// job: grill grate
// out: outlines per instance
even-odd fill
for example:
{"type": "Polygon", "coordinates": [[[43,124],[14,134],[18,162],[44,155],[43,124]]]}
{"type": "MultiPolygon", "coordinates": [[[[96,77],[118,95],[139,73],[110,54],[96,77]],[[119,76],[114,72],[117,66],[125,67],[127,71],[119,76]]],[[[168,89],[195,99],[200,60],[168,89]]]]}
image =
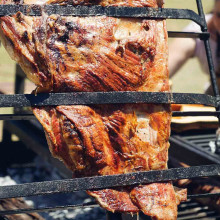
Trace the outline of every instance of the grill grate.
{"type": "MultiPolygon", "coordinates": [[[[220,176],[220,165],[207,165],[205,166],[195,166],[187,168],[176,168],[164,170],[155,170],[144,172],[129,173],[125,174],[115,175],[102,176],[79,178],[69,179],[53,181],[49,181],[32,183],[22,184],[11,186],[4,186],[0,187],[0,199],[10,198],[31,196],[42,195],[48,195],[56,193],[66,193],[76,191],[94,190],[99,189],[114,187],[123,186],[136,185],[140,183],[145,184],[156,182],[161,182],[173,180],[186,179],[190,179],[200,177],[205,177],[220,176]]],[[[215,194],[199,195],[191,196],[194,197],[200,197],[213,196],[220,195],[220,192],[215,194]]]]}
{"type": "MultiPolygon", "coordinates": [[[[220,215],[214,210],[209,209],[209,207],[207,206],[202,205],[197,202],[191,200],[187,200],[189,201],[180,204],[178,210],[178,220],[195,220],[199,219],[204,220],[218,220],[220,219],[220,215]]],[[[21,211],[5,211],[5,215],[22,213],[41,212],[48,212],[58,210],[70,210],[82,208],[94,208],[99,206],[98,204],[94,202],[90,202],[82,205],[71,205],[65,206],[49,207],[37,209],[24,209],[21,211]]],[[[140,214],[140,218],[141,220],[148,219],[142,214],[140,214]]]]}
{"type": "Polygon", "coordinates": [[[186,141],[191,142],[191,143],[196,145],[201,148],[201,149],[206,151],[211,152],[211,149],[209,144],[211,143],[209,142],[215,142],[216,140],[216,135],[214,134],[207,134],[209,135],[205,135],[201,136],[199,135],[191,136],[187,136],[183,137],[186,141]]]}
{"type": "Polygon", "coordinates": [[[191,165],[210,164],[214,163],[216,164],[220,164],[220,156],[216,150],[213,150],[210,146],[210,141],[214,145],[214,149],[215,147],[216,135],[214,130],[209,130],[202,134],[201,130],[198,135],[198,131],[193,132],[193,131],[182,133],[180,134],[182,135],[177,134],[173,134],[170,138],[171,147],[170,150],[170,155],[177,157],[180,161],[184,162],[191,165]],[[187,155],[192,155],[188,158],[187,155]]]}
{"type": "MultiPolygon", "coordinates": [[[[94,6],[90,7],[84,6],[79,6],[75,7],[68,5],[61,6],[59,5],[48,5],[43,7],[39,6],[11,5],[0,5],[0,16],[15,14],[18,10],[30,16],[39,16],[44,12],[51,14],[60,14],[66,16],[74,15],[75,16],[99,16],[104,15],[118,17],[131,17],[161,19],[187,19],[192,20],[201,26],[202,33],[169,32],[169,37],[198,37],[204,41],[213,89],[215,96],[210,96],[199,94],[182,94],[134,92],[86,93],[53,94],[25,95],[0,95],[0,107],[15,107],[34,106],[55,105],[62,104],[66,105],[75,104],[134,103],[158,103],[203,104],[216,107],[217,112],[213,113],[207,112],[202,114],[207,115],[212,115],[220,117],[220,98],[214,70],[207,30],[207,26],[202,6],[201,0],[196,0],[199,14],[190,10],[176,9],[155,9],[139,8],[117,7],[106,7],[94,6]]],[[[40,183],[23,184],[19,186],[12,186],[0,187],[0,197],[5,198],[20,196],[25,196],[38,195],[43,193],[46,194],[61,192],[67,190],[67,192],[73,191],[73,185],[70,183],[75,183],[75,190],[83,190],[104,187],[145,183],[151,179],[152,182],[171,180],[178,179],[192,178],[200,176],[216,176],[220,175],[220,163],[213,159],[208,158],[214,163],[219,165],[202,166],[187,168],[173,169],[161,171],[155,171],[127,174],[115,176],[109,176],[86,178],[70,180],[64,180],[56,184],[56,181],[40,183]],[[91,182],[84,182],[89,180],[91,182]],[[58,187],[61,185],[65,187],[58,187]],[[33,190],[38,189],[38,191],[33,190]]],[[[4,120],[25,119],[25,120],[34,117],[30,114],[22,115],[17,113],[13,115],[0,115],[0,119],[4,120]]],[[[216,213],[202,208],[193,211],[197,219],[203,219],[201,212],[206,211],[206,217],[216,215],[216,213]]],[[[220,194],[208,194],[204,195],[193,195],[187,198],[216,196],[220,194]]],[[[202,113],[195,112],[191,113],[175,113],[176,115],[181,114],[182,116],[193,115],[198,115],[202,113]]],[[[179,219],[187,219],[188,214],[183,212],[179,219]]],[[[6,214],[0,211],[1,216],[6,214]]],[[[184,209],[184,204],[179,207],[184,209]]],[[[56,207],[60,209],[63,207],[56,207]]],[[[195,218],[191,216],[190,219],[195,218]]]]}
{"type": "Polygon", "coordinates": [[[197,219],[206,220],[218,220],[220,219],[220,215],[214,210],[210,210],[208,206],[205,206],[191,200],[188,201],[179,205],[178,214],[178,220],[199,220],[197,219]]]}

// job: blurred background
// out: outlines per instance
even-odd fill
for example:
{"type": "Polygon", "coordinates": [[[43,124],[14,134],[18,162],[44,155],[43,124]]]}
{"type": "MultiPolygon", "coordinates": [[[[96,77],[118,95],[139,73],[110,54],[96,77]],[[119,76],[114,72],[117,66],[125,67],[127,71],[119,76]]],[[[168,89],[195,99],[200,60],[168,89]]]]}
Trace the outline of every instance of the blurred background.
{"type": "MultiPolygon", "coordinates": [[[[172,88],[173,92],[186,92],[199,93],[203,93],[205,83],[209,80],[209,76],[203,73],[196,58],[192,58],[186,63],[172,79],[172,88]]],[[[168,8],[180,8],[191,9],[198,13],[197,8],[195,0],[165,0],[165,7],[168,8]]],[[[186,26],[190,23],[190,21],[182,20],[167,20],[167,27],[168,31],[180,31],[186,26]]],[[[210,13],[212,9],[214,4],[214,0],[202,0],[205,13],[210,13]]],[[[169,44],[171,43],[173,39],[171,39],[173,38],[169,39],[169,44]]]]}

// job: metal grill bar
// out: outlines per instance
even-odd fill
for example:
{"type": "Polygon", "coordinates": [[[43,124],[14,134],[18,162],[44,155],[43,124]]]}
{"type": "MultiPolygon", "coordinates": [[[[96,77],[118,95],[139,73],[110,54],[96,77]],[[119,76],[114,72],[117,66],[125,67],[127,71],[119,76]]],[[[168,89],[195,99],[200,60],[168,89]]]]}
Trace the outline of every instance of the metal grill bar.
{"type": "Polygon", "coordinates": [[[220,193],[207,193],[205,194],[200,194],[188,195],[187,198],[189,199],[200,198],[215,197],[220,197],[220,193]]]}
{"type": "MultiPolygon", "coordinates": [[[[204,40],[204,44],[206,52],[206,53],[209,69],[212,86],[214,95],[215,95],[217,103],[216,108],[217,111],[220,111],[220,95],[218,86],[217,82],[217,78],[215,73],[213,60],[212,58],[212,54],[209,40],[207,39],[204,40]]],[[[202,32],[207,32],[208,28],[205,18],[204,9],[203,11],[202,1],[200,0],[196,0],[198,10],[199,14],[199,15],[204,22],[205,25],[201,27],[202,32]]],[[[218,117],[219,121],[219,125],[220,123],[220,117],[218,117]]]]}
{"type": "MultiPolygon", "coordinates": [[[[59,210],[69,210],[86,208],[90,208],[99,207],[99,205],[95,202],[88,202],[90,203],[85,203],[77,205],[70,205],[60,206],[50,207],[34,208],[22,209],[8,210],[4,211],[0,211],[0,216],[18,214],[25,213],[42,212],[47,212],[59,210]]],[[[194,198],[192,199],[199,198],[215,197],[219,197],[220,195],[220,193],[214,193],[216,194],[208,193],[206,194],[202,194],[188,195],[187,198],[189,199],[194,198]]]]}
{"type": "Polygon", "coordinates": [[[216,97],[217,96],[218,98],[219,94],[219,89],[217,84],[217,80],[214,68],[213,61],[210,57],[212,56],[211,53],[211,49],[210,44],[208,40],[206,40],[204,41],[207,55],[209,68],[210,69],[210,73],[213,89],[213,91],[216,97]]]}
{"type": "Polygon", "coordinates": [[[88,202],[90,203],[86,203],[77,205],[74,205],[58,206],[52,207],[36,208],[22,209],[10,210],[4,211],[0,211],[0,216],[16,214],[26,213],[41,212],[47,212],[59,210],[66,210],[71,209],[71,210],[75,209],[84,208],[90,208],[99,207],[99,205],[97,203],[93,202],[88,202]]]}
{"type": "MultiPolygon", "coordinates": [[[[172,116],[175,117],[179,117],[196,116],[194,117],[201,116],[212,116],[216,117],[220,116],[220,111],[212,112],[182,112],[174,111],[173,113],[172,111],[172,116]]],[[[28,120],[35,119],[35,116],[32,114],[0,114],[0,120],[28,120]]]]}
{"type": "MultiPolygon", "coordinates": [[[[172,116],[175,117],[183,117],[192,116],[196,117],[201,116],[214,116],[216,117],[220,116],[220,111],[215,111],[211,112],[207,111],[201,112],[202,111],[198,112],[200,111],[195,112],[197,111],[191,112],[182,112],[174,111],[173,113],[172,111],[172,116]]],[[[0,117],[1,119],[1,114],[0,117]]]]}
{"type": "Polygon", "coordinates": [[[19,197],[33,196],[38,195],[47,195],[57,193],[65,193],[69,192],[99,189],[116,187],[120,186],[124,186],[144,184],[156,182],[164,182],[173,180],[184,179],[190,179],[200,177],[220,176],[220,165],[209,165],[205,166],[197,166],[186,168],[177,168],[166,170],[159,170],[143,172],[132,173],[116,175],[102,176],[91,177],[70,179],[54,181],[37,182],[35,183],[20,184],[12,186],[4,186],[0,187],[0,199],[19,197]]]}
{"type": "Polygon", "coordinates": [[[171,38],[175,37],[182,38],[200,38],[202,40],[209,39],[210,35],[210,33],[208,32],[200,32],[202,33],[198,32],[180,32],[172,31],[168,31],[168,36],[171,38]]]}
{"type": "Polygon", "coordinates": [[[62,5],[43,5],[45,6],[37,5],[0,5],[0,16],[12,15],[18,13],[16,12],[21,12],[25,15],[34,16],[41,16],[43,12],[49,15],[58,14],[64,16],[105,16],[118,17],[141,18],[164,19],[187,19],[191,20],[195,22],[203,27],[205,26],[204,20],[197,14],[194,11],[186,9],[169,9],[157,8],[135,7],[117,7],[111,6],[107,7],[97,6],[84,6],[62,5]]]}
{"type": "MultiPolygon", "coordinates": [[[[207,28],[202,8],[201,1],[197,0],[199,15],[190,10],[164,9],[138,8],[117,7],[83,6],[74,7],[69,5],[62,6],[58,5],[35,6],[31,5],[0,5],[0,16],[14,14],[19,11],[27,15],[34,16],[41,16],[43,11],[48,14],[59,14],[65,16],[101,16],[103,15],[115,17],[130,17],[141,18],[164,19],[186,19],[193,20],[202,27],[203,33],[189,33],[189,34],[178,32],[169,33],[169,37],[198,37],[204,41],[208,59],[214,91],[216,97],[208,96],[197,94],[191,94],[145,93],[137,93],[127,92],[121,93],[117,92],[109,93],[89,93],[85,94],[81,93],[61,94],[40,94],[36,96],[32,95],[24,95],[6,96],[8,97],[0,96],[0,107],[13,107],[34,106],[84,104],[101,104],[134,103],[145,103],[164,104],[168,103],[189,104],[203,104],[213,106],[217,108],[218,112],[214,113],[209,112],[201,113],[196,112],[174,113],[180,116],[181,114],[186,116],[192,114],[195,116],[202,114],[218,116],[220,111],[219,105],[219,94],[217,90],[217,86],[213,70],[213,64],[211,59],[210,46],[208,40],[207,28]],[[91,95],[92,99],[89,97],[91,95]]],[[[55,193],[76,191],[81,190],[96,189],[121,186],[173,180],[178,179],[193,178],[207,176],[220,176],[220,165],[212,165],[206,166],[183,168],[161,171],[153,171],[120,175],[99,177],[85,178],[69,180],[24,184],[13,186],[0,187],[0,197],[6,198],[35,195],[45,195],[55,193]]],[[[202,193],[201,197],[220,196],[210,194],[203,195],[202,193]]],[[[190,195],[191,199],[200,195],[190,195]]],[[[10,117],[9,115],[4,115],[2,119],[10,117]]],[[[24,117],[34,117],[31,115],[21,116],[24,117]]]]}
{"type": "Polygon", "coordinates": [[[35,119],[35,116],[32,114],[1,114],[0,116],[0,120],[28,120],[35,119]]]}
{"type": "Polygon", "coordinates": [[[41,106],[45,106],[68,105],[81,105],[102,104],[114,104],[137,103],[142,103],[165,104],[170,104],[174,103],[179,104],[202,104],[210,106],[216,107],[216,102],[215,97],[210,96],[201,94],[173,93],[146,92],[76,92],[74,93],[44,93],[36,95],[32,94],[26,94],[4,95],[5,94],[0,95],[0,107],[18,107],[41,106]]]}
{"type": "Polygon", "coordinates": [[[212,152],[202,150],[200,147],[195,144],[191,143],[190,142],[185,140],[179,136],[178,135],[174,135],[172,136],[171,136],[169,140],[170,140],[171,147],[169,150],[169,154],[178,158],[178,160],[188,164],[197,166],[201,164],[210,164],[214,163],[216,164],[220,164],[220,160],[218,155],[216,154],[210,153],[212,152]],[[189,157],[185,156],[187,155],[191,155],[189,157]]]}

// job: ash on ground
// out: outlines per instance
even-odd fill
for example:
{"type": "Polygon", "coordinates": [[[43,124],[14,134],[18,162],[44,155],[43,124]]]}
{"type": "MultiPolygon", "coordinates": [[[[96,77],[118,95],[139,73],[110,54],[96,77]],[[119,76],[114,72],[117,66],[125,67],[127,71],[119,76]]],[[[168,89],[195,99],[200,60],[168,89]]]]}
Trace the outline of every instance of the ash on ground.
{"type": "MultiPolygon", "coordinates": [[[[32,166],[27,167],[7,168],[6,173],[0,173],[0,186],[5,185],[13,185],[17,184],[44,181],[58,180],[62,179],[57,170],[48,163],[43,161],[40,157],[36,157],[33,162],[32,166]]],[[[68,205],[75,205],[90,202],[94,200],[90,197],[84,192],[76,192],[74,193],[62,194],[58,194],[46,196],[38,196],[25,198],[27,204],[33,207],[50,207],[68,205]]],[[[69,210],[60,210],[47,213],[38,213],[47,220],[54,220],[52,219],[63,220],[71,219],[80,220],[102,220],[106,219],[104,210],[98,207],[94,208],[89,208],[69,210]]]]}

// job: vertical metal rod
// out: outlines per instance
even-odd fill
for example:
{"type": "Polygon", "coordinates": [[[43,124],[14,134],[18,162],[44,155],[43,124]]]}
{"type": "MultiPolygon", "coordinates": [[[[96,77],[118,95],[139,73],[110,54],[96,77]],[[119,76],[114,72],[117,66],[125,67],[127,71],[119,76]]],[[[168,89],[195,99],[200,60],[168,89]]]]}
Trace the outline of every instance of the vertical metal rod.
{"type": "Polygon", "coordinates": [[[5,123],[7,123],[5,120],[3,123],[2,138],[2,142],[6,144],[6,147],[8,143],[9,145],[11,141],[11,134],[6,128],[5,123]]]}
{"type": "Polygon", "coordinates": [[[25,74],[24,74],[22,69],[21,68],[18,64],[16,64],[15,83],[15,88],[14,93],[16,94],[20,94],[24,93],[24,88],[25,78],[25,74]]]}
{"type": "MultiPolygon", "coordinates": [[[[213,92],[215,96],[217,99],[217,101],[220,101],[219,89],[218,87],[217,80],[214,68],[214,64],[213,63],[211,50],[209,40],[204,40],[205,47],[206,51],[208,64],[210,73],[211,81],[213,89],[213,92]]],[[[219,105],[217,108],[218,112],[220,109],[219,105]]]]}
{"type": "MultiPolygon", "coordinates": [[[[205,39],[204,42],[207,58],[210,74],[211,81],[214,95],[215,95],[216,99],[216,103],[217,105],[216,110],[219,111],[220,109],[220,98],[219,91],[216,74],[214,69],[214,65],[212,55],[209,39],[205,39]]],[[[196,0],[197,4],[198,12],[202,19],[204,19],[204,27],[201,27],[202,32],[207,32],[208,30],[204,12],[201,0],[196,0]]],[[[220,153],[219,137],[218,136],[219,131],[220,127],[217,131],[217,135],[215,143],[216,146],[215,153],[220,153]]],[[[220,126],[220,116],[218,116],[219,124],[220,126]]]]}
{"type": "MultiPolygon", "coordinates": [[[[15,85],[14,89],[15,87],[14,93],[17,94],[22,94],[24,93],[25,81],[25,74],[24,74],[22,69],[21,68],[17,63],[16,65],[15,80],[15,85]]],[[[14,113],[19,113],[21,109],[19,108],[14,108],[14,113]]]]}
{"type": "MultiPolygon", "coordinates": [[[[212,57],[211,49],[210,45],[209,40],[204,40],[205,47],[206,51],[208,64],[210,73],[211,81],[214,94],[216,97],[218,102],[219,100],[220,102],[219,90],[217,82],[216,73],[215,75],[214,65],[212,57]]],[[[201,0],[196,0],[197,4],[198,12],[201,17],[204,21],[204,27],[201,27],[202,32],[206,32],[208,28],[207,29],[207,24],[205,19],[205,15],[203,9],[202,3],[201,0]]],[[[220,109],[219,107],[218,110],[220,109]]]]}

